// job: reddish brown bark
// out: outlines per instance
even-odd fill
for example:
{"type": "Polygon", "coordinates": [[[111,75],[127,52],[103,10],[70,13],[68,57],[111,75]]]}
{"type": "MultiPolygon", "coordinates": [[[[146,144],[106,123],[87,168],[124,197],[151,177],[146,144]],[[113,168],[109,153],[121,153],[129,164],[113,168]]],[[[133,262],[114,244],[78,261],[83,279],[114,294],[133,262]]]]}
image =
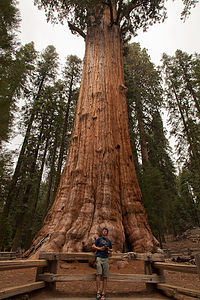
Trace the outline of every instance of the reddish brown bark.
{"type": "Polygon", "coordinates": [[[128,119],[124,81],[120,28],[116,25],[110,26],[110,11],[106,9],[100,25],[89,26],[86,38],[86,47],[81,87],[76,114],[75,123],[66,164],[63,172],[55,201],[45,220],[44,225],[34,241],[30,251],[34,249],[52,251],[89,251],[93,242],[98,235],[100,227],[107,226],[109,230],[109,235],[115,251],[122,251],[126,236],[134,251],[139,252],[154,250],[155,242],[148,224],[144,209],[141,202],[141,194],[135,171],[130,144],[128,129],[128,119]]]}

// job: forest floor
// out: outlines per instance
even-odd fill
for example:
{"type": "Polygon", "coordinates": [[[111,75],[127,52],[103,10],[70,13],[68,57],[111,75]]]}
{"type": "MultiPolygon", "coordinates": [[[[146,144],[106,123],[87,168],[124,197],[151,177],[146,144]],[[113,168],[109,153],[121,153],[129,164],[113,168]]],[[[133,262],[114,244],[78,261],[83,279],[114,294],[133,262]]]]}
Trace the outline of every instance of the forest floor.
{"type": "MultiPolygon", "coordinates": [[[[82,297],[94,297],[96,289],[95,282],[69,282],[65,283],[57,283],[55,294],[46,290],[36,292],[31,294],[29,298],[15,297],[15,299],[31,299],[36,300],[45,299],[62,299],[71,297],[75,297],[78,299],[82,297]]],[[[132,294],[134,299],[166,299],[165,297],[158,294],[154,294],[148,295],[145,289],[145,284],[141,283],[108,282],[107,294],[109,299],[122,299],[125,295],[129,300],[132,294]]],[[[4,271],[0,273],[0,289],[34,282],[36,270],[33,268],[31,269],[14,270],[4,271]]],[[[200,280],[196,274],[190,274],[171,271],[165,271],[166,283],[195,290],[200,290],[200,280]]],[[[131,261],[129,262],[120,262],[110,263],[110,272],[112,273],[131,274],[129,273],[138,274],[144,274],[144,263],[141,261],[131,261]]],[[[59,264],[58,273],[67,274],[67,273],[74,274],[86,274],[95,273],[95,269],[87,263],[74,262],[70,263],[66,262],[60,262],[59,264]]],[[[199,248],[200,250],[200,239],[194,240],[196,241],[186,238],[182,238],[175,240],[170,236],[166,239],[166,243],[163,245],[165,249],[181,252],[184,247],[184,249],[199,248]]],[[[195,299],[187,296],[176,295],[176,299],[185,300],[195,299]]]]}

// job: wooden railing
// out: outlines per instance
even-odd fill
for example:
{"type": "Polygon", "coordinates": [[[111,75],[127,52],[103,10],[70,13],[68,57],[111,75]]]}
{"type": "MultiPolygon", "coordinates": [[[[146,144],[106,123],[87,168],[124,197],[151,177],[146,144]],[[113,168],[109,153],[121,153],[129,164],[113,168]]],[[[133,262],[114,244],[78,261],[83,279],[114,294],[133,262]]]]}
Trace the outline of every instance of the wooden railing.
{"type": "MultiPolygon", "coordinates": [[[[43,268],[48,266],[48,262],[45,260],[11,260],[6,261],[0,261],[0,271],[4,271],[18,269],[31,268],[35,267],[39,268],[43,268]]],[[[32,283],[14,287],[6,288],[0,290],[0,299],[4,299],[21,294],[28,293],[45,287],[45,285],[46,285],[44,281],[38,281],[32,283]]],[[[3,282],[3,277],[2,279],[1,279],[3,282]]]]}
{"type": "MultiPolygon", "coordinates": [[[[198,274],[200,280],[200,254],[195,254],[195,259],[196,265],[177,264],[173,263],[159,262],[154,262],[153,264],[153,268],[159,269],[163,274],[164,276],[164,270],[181,272],[183,273],[187,273],[198,274]]],[[[174,297],[174,298],[179,294],[185,295],[191,297],[200,299],[200,285],[196,280],[196,285],[199,290],[196,290],[185,288],[178,286],[172,285],[165,283],[158,283],[156,288],[162,291],[168,296],[174,297]]]]}
{"type": "Polygon", "coordinates": [[[189,258],[188,259],[195,256],[197,253],[198,255],[200,251],[199,247],[190,247],[190,248],[183,246],[182,248],[177,250],[178,249],[169,249],[167,248],[163,249],[167,256],[167,257],[177,259],[177,257],[185,258],[189,258]]]}
{"type": "Polygon", "coordinates": [[[22,254],[18,252],[7,252],[3,251],[5,252],[0,252],[0,260],[10,260],[18,258],[20,258],[22,254]]]}
{"type": "MultiPolygon", "coordinates": [[[[57,274],[57,262],[61,260],[62,261],[72,261],[76,260],[87,261],[95,261],[95,253],[78,253],[40,253],[40,258],[48,261],[48,273],[43,269],[38,270],[37,276],[37,280],[42,280],[48,283],[50,288],[55,289],[56,282],[79,281],[95,281],[96,277],[95,272],[92,274],[81,274],[77,275],[67,274],[57,274]]],[[[158,268],[155,273],[150,272],[149,266],[152,262],[159,261],[163,261],[164,257],[159,254],[143,254],[127,253],[125,254],[113,254],[110,258],[110,260],[120,261],[123,260],[143,260],[145,265],[145,274],[110,274],[109,281],[137,282],[146,283],[148,289],[150,285],[163,282],[163,277],[158,268]]]]}
{"type": "MultiPolygon", "coordinates": [[[[32,291],[46,287],[50,289],[56,289],[56,282],[79,281],[93,281],[96,279],[95,272],[92,274],[57,274],[57,269],[58,261],[95,261],[95,253],[49,253],[41,252],[38,260],[22,260],[0,261],[0,271],[25,268],[30,268],[37,267],[36,278],[36,282],[16,287],[0,290],[0,299],[4,299],[13,296],[24,293],[28,293],[32,291]]],[[[191,265],[173,264],[164,262],[164,257],[160,254],[156,254],[142,253],[144,254],[129,252],[131,253],[117,254],[113,254],[110,258],[110,260],[118,261],[125,260],[140,260],[144,261],[144,274],[110,274],[109,281],[138,282],[146,283],[146,287],[149,291],[157,289],[161,290],[171,296],[174,296],[177,292],[195,298],[200,298],[200,291],[195,291],[170,285],[165,282],[164,270],[170,270],[189,273],[200,274],[200,255],[196,255],[197,266],[191,265]]]]}

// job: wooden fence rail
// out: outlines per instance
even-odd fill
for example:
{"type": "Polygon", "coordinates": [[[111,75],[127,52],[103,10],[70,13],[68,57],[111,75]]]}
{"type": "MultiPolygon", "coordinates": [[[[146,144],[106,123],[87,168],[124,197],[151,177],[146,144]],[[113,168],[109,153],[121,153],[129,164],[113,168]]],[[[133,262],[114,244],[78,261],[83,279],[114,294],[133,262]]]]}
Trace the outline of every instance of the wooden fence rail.
{"type": "MultiPolygon", "coordinates": [[[[198,274],[200,280],[200,254],[196,254],[195,257],[196,266],[192,265],[180,264],[171,263],[159,262],[154,262],[153,264],[153,268],[160,269],[163,273],[163,270],[168,270],[186,273],[198,274]]],[[[199,290],[194,290],[181,287],[167,284],[165,283],[157,283],[157,289],[158,289],[162,291],[167,295],[172,297],[176,297],[177,294],[180,294],[185,295],[191,297],[200,299],[200,284],[197,283],[197,288],[199,288],[199,290]]]]}
{"type": "MultiPolygon", "coordinates": [[[[16,269],[20,269],[38,267],[36,268],[41,267],[43,268],[48,266],[48,262],[45,260],[11,260],[13,261],[7,260],[9,261],[0,261],[0,271],[4,271],[16,269]]],[[[20,294],[29,293],[35,290],[37,290],[45,287],[46,286],[45,281],[37,281],[39,282],[35,282],[28,284],[8,288],[4,288],[0,290],[0,299],[6,299],[10,297],[15,296],[20,294]]]]}
{"type": "MultiPolygon", "coordinates": [[[[91,274],[78,274],[74,275],[70,274],[57,274],[57,265],[58,261],[95,261],[95,253],[49,253],[41,252],[38,260],[24,260],[0,261],[0,271],[25,268],[30,268],[37,267],[36,282],[16,287],[8,288],[0,290],[0,299],[5,299],[17,295],[30,292],[39,289],[46,287],[54,290],[56,286],[56,282],[78,281],[94,281],[96,278],[95,273],[91,274]]],[[[171,270],[181,272],[199,274],[200,278],[200,255],[196,255],[196,260],[197,266],[192,265],[176,264],[168,263],[164,262],[164,257],[160,254],[142,253],[138,253],[128,252],[130,253],[114,254],[109,258],[112,260],[140,260],[144,261],[144,274],[110,274],[109,281],[130,282],[141,282],[146,284],[147,290],[157,289],[161,290],[172,297],[178,293],[200,299],[200,291],[196,291],[180,287],[178,287],[166,284],[164,274],[164,270],[171,270]]]]}
{"type": "Polygon", "coordinates": [[[48,262],[46,260],[42,260],[38,259],[40,260],[20,260],[4,261],[0,261],[0,271],[10,270],[15,269],[20,269],[36,267],[44,267],[48,266],[48,262]]]}
{"type": "Polygon", "coordinates": [[[3,251],[5,252],[0,252],[0,261],[3,260],[10,260],[18,258],[20,258],[22,254],[18,252],[10,252],[6,251],[8,252],[3,251]]]}
{"type": "MultiPolygon", "coordinates": [[[[62,261],[95,261],[95,253],[91,252],[86,253],[82,252],[72,253],[51,253],[41,252],[38,258],[48,261],[48,268],[42,268],[38,269],[37,276],[37,280],[41,280],[45,281],[49,288],[54,289],[56,288],[56,282],[64,281],[64,282],[77,280],[78,281],[94,281],[96,278],[95,272],[94,274],[78,274],[74,275],[68,274],[57,274],[57,262],[61,260],[62,261]]],[[[110,274],[109,281],[137,282],[146,283],[147,289],[151,290],[154,284],[164,282],[164,278],[158,269],[153,274],[149,269],[149,265],[153,262],[164,261],[163,255],[156,253],[155,254],[149,253],[138,253],[130,252],[128,253],[124,253],[112,254],[109,259],[114,261],[131,260],[143,260],[145,265],[145,274],[110,274]]]]}

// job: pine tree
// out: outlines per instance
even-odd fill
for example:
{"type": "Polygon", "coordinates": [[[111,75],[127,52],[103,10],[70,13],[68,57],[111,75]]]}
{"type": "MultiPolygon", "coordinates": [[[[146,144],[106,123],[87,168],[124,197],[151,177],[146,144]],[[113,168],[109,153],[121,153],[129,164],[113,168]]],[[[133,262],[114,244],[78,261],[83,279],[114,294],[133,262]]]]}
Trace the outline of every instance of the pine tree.
{"type": "MultiPolygon", "coordinates": [[[[21,82],[20,91],[22,96],[27,98],[27,111],[24,122],[25,122],[26,130],[23,143],[20,152],[18,159],[7,194],[7,199],[4,206],[0,221],[0,245],[3,246],[3,239],[7,223],[6,222],[8,216],[11,208],[18,202],[19,209],[14,214],[19,221],[18,223],[18,234],[17,231],[17,227],[15,228],[16,232],[16,238],[15,237],[13,249],[17,247],[15,241],[20,242],[20,240],[17,235],[20,237],[23,226],[23,217],[27,208],[28,199],[33,181],[33,177],[36,169],[36,163],[42,135],[42,131],[41,131],[44,114],[44,104],[42,95],[45,85],[50,84],[55,78],[58,65],[57,61],[58,56],[53,46],[48,46],[42,54],[37,63],[36,70],[31,66],[27,68],[29,76],[27,81],[27,77],[23,76],[21,82]],[[38,127],[40,124],[41,128],[38,127]]],[[[35,53],[33,49],[33,44],[26,46],[31,49],[31,53],[35,53]]],[[[19,69],[23,69],[23,64],[19,63],[19,69]]]]}
{"type": "MultiPolygon", "coordinates": [[[[171,126],[171,133],[174,137],[176,142],[177,156],[177,161],[181,171],[178,178],[180,199],[182,200],[181,210],[186,216],[182,226],[186,229],[192,225],[191,218],[197,225],[199,221],[199,199],[200,166],[199,162],[200,156],[199,148],[200,138],[199,103],[199,83],[198,79],[199,65],[199,54],[189,55],[177,49],[175,56],[170,57],[165,54],[163,56],[163,66],[165,78],[167,86],[166,93],[166,107],[169,113],[169,123],[171,126]],[[190,207],[191,214],[187,214],[188,207],[190,207]],[[184,177],[185,181],[181,179],[184,177]]],[[[183,215],[180,219],[184,220],[183,215]]]]}
{"type": "Polygon", "coordinates": [[[0,4],[0,112],[1,110],[0,118],[0,124],[1,122],[0,131],[0,150],[2,147],[2,141],[8,141],[9,126],[11,125],[12,118],[13,102],[13,91],[16,87],[16,85],[13,86],[13,82],[12,73],[16,69],[14,65],[14,60],[13,58],[15,50],[17,46],[16,37],[16,31],[19,25],[19,13],[16,7],[16,1],[12,0],[2,0],[0,4]]]}
{"type": "Polygon", "coordinates": [[[128,102],[129,120],[132,120],[133,127],[129,129],[134,132],[135,138],[135,145],[139,145],[136,149],[137,155],[140,159],[142,167],[138,169],[139,171],[138,177],[142,191],[144,203],[152,230],[161,243],[164,238],[164,233],[172,228],[170,215],[173,208],[173,204],[177,197],[175,169],[170,158],[170,148],[165,135],[163,124],[161,117],[162,97],[163,89],[162,91],[160,73],[151,62],[146,50],[140,48],[139,44],[134,43],[127,46],[125,60],[125,74],[126,84],[128,88],[128,92],[127,96],[128,102]]]}
{"type": "Polygon", "coordinates": [[[63,86],[65,94],[65,96],[67,100],[64,119],[64,124],[62,129],[62,133],[61,142],[58,161],[58,166],[57,166],[55,182],[54,187],[54,194],[53,198],[55,198],[55,195],[60,181],[61,173],[61,169],[63,165],[64,153],[65,153],[66,145],[66,139],[68,131],[70,127],[70,112],[71,108],[74,104],[74,102],[76,103],[77,90],[77,86],[80,82],[81,74],[81,65],[82,63],[80,59],[76,56],[70,55],[67,59],[63,72],[64,86],[63,86]]]}
{"type": "Polygon", "coordinates": [[[169,122],[171,126],[171,133],[176,139],[176,146],[178,154],[178,161],[183,164],[190,162],[196,166],[200,177],[200,165],[199,161],[200,155],[199,149],[200,137],[200,132],[199,128],[200,124],[199,117],[200,119],[199,110],[199,96],[198,92],[199,88],[199,84],[196,76],[198,73],[198,60],[196,56],[189,55],[178,50],[173,58],[166,55],[163,56],[163,65],[167,87],[166,94],[166,106],[169,112],[169,122]]]}

